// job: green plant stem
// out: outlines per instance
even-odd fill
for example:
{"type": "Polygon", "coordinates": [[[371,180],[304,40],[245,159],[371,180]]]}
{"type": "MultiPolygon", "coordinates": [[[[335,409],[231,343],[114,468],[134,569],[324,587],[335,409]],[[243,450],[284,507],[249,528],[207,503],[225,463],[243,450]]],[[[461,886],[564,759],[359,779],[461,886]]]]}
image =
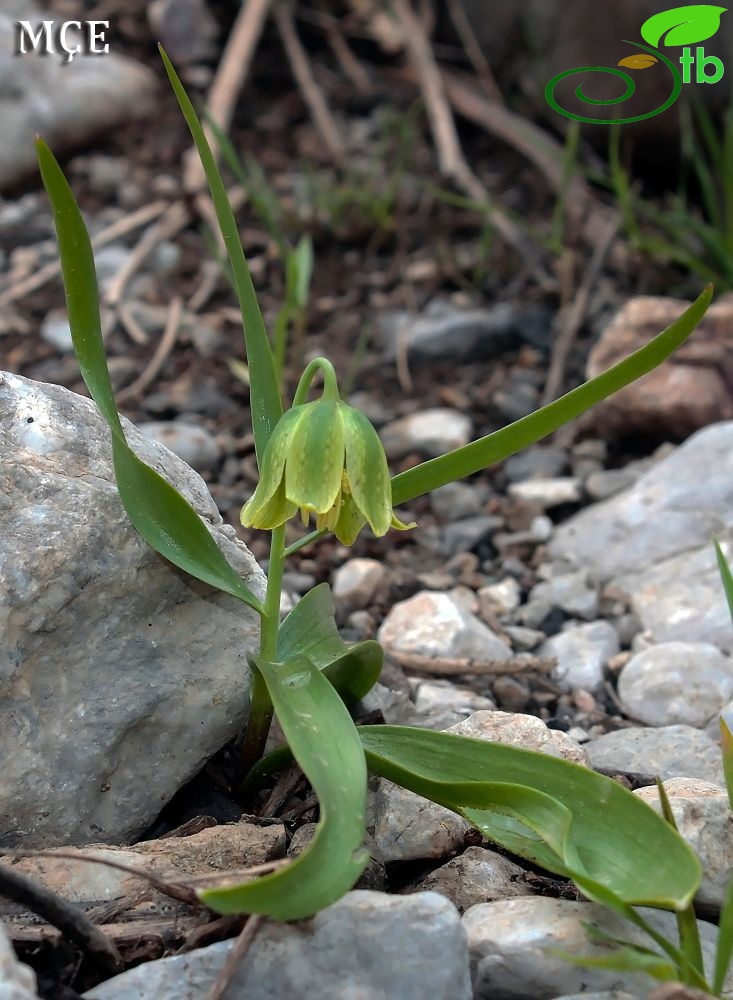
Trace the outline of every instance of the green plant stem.
{"type": "Polygon", "coordinates": [[[323,398],[336,401],[340,398],[334,367],[330,361],[323,357],[317,357],[309,363],[300,379],[293,401],[293,407],[305,403],[310,386],[316,374],[320,371],[323,377],[323,398]]]}
{"type": "MultiPolygon", "coordinates": [[[[272,531],[267,587],[263,609],[261,614],[260,657],[269,662],[276,660],[283,572],[285,557],[285,524],[272,531]]],[[[257,669],[253,667],[250,694],[250,712],[244,738],[242,754],[242,777],[246,778],[249,771],[263,755],[273,715],[273,706],[263,678],[257,669]]]]}

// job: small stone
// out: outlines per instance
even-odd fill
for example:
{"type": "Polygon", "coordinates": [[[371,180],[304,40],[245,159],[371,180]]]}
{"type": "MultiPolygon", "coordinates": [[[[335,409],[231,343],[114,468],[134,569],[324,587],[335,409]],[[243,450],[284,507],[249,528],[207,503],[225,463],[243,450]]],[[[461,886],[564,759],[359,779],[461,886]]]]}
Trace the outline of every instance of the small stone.
{"type": "Polygon", "coordinates": [[[581,486],[579,480],[573,477],[557,477],[559,478],[532,479],[510,484],[508,488],[509,497],[527,502],[534,502],[546,509],[569,503],[578,503],[581,498],[581,486]]]}
{"type": "Polygon", "coordinates": [[[534,541],[541,543],[549,541],[554,531],[554,524],[550,518],[545,515],[537,515],[531,520],[529,531],[531,536],[534,541]]]}
{"type": "Polygon", "coordinates": [[[40,332],[41,338],[47,343],[58,350],[65,353],[73,351],[73,344],[68,316],[65,312],[53,311],[48,314],[41,325],[40,332]]]}
{"type": "Polygon", "coordinates": [[[417,688],[415,700],[415,708],[418,712],[427,714],[440,710],[449,710],[464,718],[479,710],[495,710],[496,706],[490,699],[479,694],[469,688],[464,688],[446,681],[422,681],[417,688]]]}
{"type": "Polygon", "coordinates": [[[386,586],[389,576],[389,572],[386,566],[377,560],[366,558],[355,558],[349,560],[336,570],[333,576],[333,595],[336,603],[351,609],[365,609],[386,586]]]}
{"type": "Polygon", "coordinates": [[[597,501],[604,500],[633,486],[639,477],[640,472],[630,468],[597,471],[592,473],[585,479],[585,489],[590,498],[597,501]]]}
{"type": "MultiPolygon", "coordinates": [[[[733,866],[733,814],[730,809],[727,792],[719,786],[699,779],[675,778],[663,782],[679,832],[699,857],[703,870],[703,878],[695,899],[697,904],[717,916],[723,903],[733,866]]],[[[658,792],[655,786],[637,789],[634,794],[645,801],[661,814],[662,810],[658,792]]]]}
{"type": "Polygon", "coordinates": [[[150,263],[151,269],[157,276],[164,276],[173,272],[177,267],[180,262],[182,255],[181,248],[175,243],[169,240],[165,240],[158,244],[150,258],[150,263]]]}
{"type": "Polygon", "coordinates": [[[212,469],[220,459],[220,448],[215,438],[203,427],[178,421],[168,422],[145,422],[139,425],[139,429],[145,436],[161,443],[198,471],[212,469]]]}
{"type": "Polygon", "coordinates": [[[400,350],[406,350],[410,361],[416,364],[448,359],[453,363],[498,356],[518,341],[518,323],[522,314],[512,303],[499,303],[488,309],[459,309],[449,301],[435,299],[420,316],[416,317],[401,311],[384,313],[377,318],[385,345],[386,360],[394,360],[400,350]]]}
{"type": "Polygon", "coordinates": [[[510,658],[512,652],[509,646],[476,617],[462,608],[448,594],[423,591],[406,600],[394,605],[379,630],[378,638],[387,653],[414,655],[431,658],[461,658],[503,661],[510,658]]]}
{"type": "Polygon", "coordinates": [[[530,691],[526,684],[511,676],[505,675],[496,678],[493,684],[493,692],[502,710],[509,712],[521,712],[528,705],[530,698],[530,691]]]}
{"type": "Polygon", "coordinates": [[[512,483],[524,481],[530,479],[553,479],[563,473],[567,466],[567,454],[564,450],[551,446],[531,447],[508,458],[503,465],[503,470],[508,480],[512,483]]]}
{"type": "Polygon", "coordinates": [[[593,767],[614,768],[624,771],[647,773],[657,775],[663,780],[679,777],[699,778],[713,783],[721,787],[725,786],[720,749],[706,734],[685,724],[656,728],[633,727],[607,733],[584,744],[593,767]]]}
{"type": "Polygon", "coordinates": [[[450,557],[463,552],[470,552],[487,539],[502,526],[503,522],[501,518],[489,515],[480,515],[475,517],[465,518],[443,526],[441,533],[441,548],[444,555],[450,557]]]}
{"type": "MultiPolygon", "coordinates": [[[[548,1000],[575,992],[592,996],[594,990],[629,990],[646,998],[651,980],[646,974],[575,965],[552,953],[557,950],[573,955],[604,958],[610,953],[608,943],[593,941],[584,925],[590,923],[611,937],[633,942],[647,948],[652,947],[651,940],[642,930],[599,904],[533,896],[475,905],[464,914],[463,923],[468,935],[475,1000],[529,1000],[548,1000]]],[[[641,915],[668,939],[677,941],[676,919],[673,913],[642,908],[641,915]]],[[[707,971],[712,968],[717,930],[713,925],[699,921],[703,952],[707,971]]]]}
{"type": "Polygon", "coordinates": [[[534,587],[530,594],[530,600],[544,602],[561,608],[567,615],[590,621],[598,616],[599,604],[598,586],[592,583],[587,572],[582,570],[576,572],[552,576],[549,580],[541,582],[534,587]]]}
{"type": "Polygon", "coordinates": [[[380,436],[386,453],[389,459],[396,460],[412,452],[416,452],[427,457],[436,457],[469,443],[472,431],[471,419],[459,411],[447,408],[437,408],[417,412],[389,423],[381,429],[380,436]]]}
{"type": "Polygon", "coordinates": [[[436,869],[417,883],[413,891],[435,891],[449,899],[461,914],[472,906],[481,903],[535,894],[525,880],[525,870],[494,851],[479,847],[470,847],[462,854],[436,869]]]}
{"type": "Polygon", "coordinates": [[[539,655],[556,658],[557,663],[552,672],[553,679],[566,691],[582,688],[592,692],[602,687],[604,680],[604,665],[613,656],[619,652],[619,644],[617,635],[611,624],[603,620],[577,626],[573,626],[551,637],[540,647],[539,655]]]}
{"type": "Polygon", "coordinates": [[[448,732],[547,754],[571,762],[587,766],[588,758],[584,750],[567,737],[564,732],[549,729],[543,721],[533,716],[497,711],[478,711],[465,720],[451,727],[448,732]]]}
{"type": "Polygon", "coordinates": [[[465,834],[472,827],[466,820],[444,807],[380,777],[371,801],[372,820],[368,820],[368,826],[372,832],[378,859],[384,863],[446,858],[463,847],[465,834]]]}
{"type": "Polygon", "coordinates": [[[493,613],[506,613],[516,609],[521,601],[521,588],[517,580],[512,577],[505,577],[502,581],[479,588],[477,595],[481,607],[485,606],[493,613]]]}
{"type": "Polygon", "coordinates": [[[480,494],[476,487],[470,484],[461,482],[451,482],[430,493],[431,506],[437,518],[443,522],[450,523],[479,515],[482,511],[483,505],[480,494]]]}
{"type": "Polygon", "coordinates": [[[618,681],[618,692],[631,717],[650,726],[665,726],[679,724],[702,728],[714,717],[733,696],[733,663],[711,644],[674,642],[656,645],[633,656],[621,671],[618,681]]]}
{"type": "Polygon", "coordinates": [[[204,0],[153,0],[147,6],[148,18],[155,37],[163,44],[171,59],[177,65],[187,66],[209,60],[216,55],[219,30],[216,20],[204,0]]]}
{"type": "Polygon", "coordinates": [[[513,645],[516,650],[522,652],[534,650],[545,640],[546,636],[542,631],[524,626],[514,625],[508,625],[503,628],[507,635],[511,640],[513,645]]]}
{"type": "MultiPolygon", "coordinates": [[[[226,996],[260,1000],[303,997],[341,998],[345,1000],[397,997],[403,1000],[472,1000],[466,937],[456,908],[443,896],[432,892],[403,896],[361,890],[353,891],[308,920],[291,923],[264,921],[242,960],[237,963],[226,996]]],[[[85,1000],[197,1000],[207,996],[235,946],[235,938],[186,953],[142,964],[84,993],[85,1000]]]]}
{"type": "Polygon", "coordinates": [[[500,417],[508,421],[514,421],[526,416],[536,410],[539,402],[539,389],[525,378],[519,376],[510,376],[507,384],[496,391],[493,396],[492,402],[500,417]]]}

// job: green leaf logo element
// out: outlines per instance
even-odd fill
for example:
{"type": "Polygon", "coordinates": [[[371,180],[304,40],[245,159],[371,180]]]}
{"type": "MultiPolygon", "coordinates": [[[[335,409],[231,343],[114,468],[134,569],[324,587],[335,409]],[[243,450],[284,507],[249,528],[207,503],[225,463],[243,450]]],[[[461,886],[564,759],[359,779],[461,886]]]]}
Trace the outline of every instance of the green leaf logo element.
{"type": "Polygon", "coordinates": [[[684,46],[701,42],[713,36],[720,26],[720,15],[728,9],[714,5],[700,4],[679,7],[657,13],[645,21],[641,28],[641,37],[651,46],[658,47],[662,42],[668,46],[684,46]]]}

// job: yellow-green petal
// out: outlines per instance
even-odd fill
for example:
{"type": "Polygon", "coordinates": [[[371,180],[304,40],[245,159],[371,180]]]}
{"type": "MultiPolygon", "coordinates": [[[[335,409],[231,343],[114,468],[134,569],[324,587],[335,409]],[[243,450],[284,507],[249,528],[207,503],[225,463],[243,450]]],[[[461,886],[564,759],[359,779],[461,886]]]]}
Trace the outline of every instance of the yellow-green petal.
{"type": "Polygon", "coordinates": [[[276,527],[283,523],[287,516],[270,524],[271,519],[279,517],[285,497],[283,486],[285,465],[290,440],[302,414],[298,412],[300,408],[295,408],[286,412],[278,422],[267,444],[262,461],[259,481],[254,493],[244,506],[240,516],[241,523],[245,526],[266,529],[276,527]],[[277,496],[279,490],[282,496],[277,496]]]}
{"type": "Polygon", "coordinates": [[[288,501],[286,497],[284,480],[281,480],[274,494],[263,502],[257,500],[257,490],[244,506],[241,512],[240,519],[243,526],[259,529],[268,530],[278,527],[295,515],[297,509],[295,505],[288,501]]]}
{"type": "Polygon", "coordinates": [[[351,495],[345,494],[343,500],[337,522],[333,528],[333,532],[338,541],[347,546],[351,546],[366,523],[366,519],[359,511],[351,495]]]}
{"type": "Polygon", "coordinates": [[[287,498],[298,507],[319,514],[326,514],[334,506],[341,490],[342,476],[344,465],[344,429],[338,403],[323,399],[297,407],[305,412],[294,431],[289,443],[285,467],[285,485],[287,498]]]}
{"type": "Polygon", "coordinates": [[[346,452],[345,465],[349,488],[357,508],[364,515],[376,537],[386,534],[392,523],[391,484],[387,462],[383,447],[375,429],[369,421],[360,411],[341,403],[345,434],[346,452]]]}

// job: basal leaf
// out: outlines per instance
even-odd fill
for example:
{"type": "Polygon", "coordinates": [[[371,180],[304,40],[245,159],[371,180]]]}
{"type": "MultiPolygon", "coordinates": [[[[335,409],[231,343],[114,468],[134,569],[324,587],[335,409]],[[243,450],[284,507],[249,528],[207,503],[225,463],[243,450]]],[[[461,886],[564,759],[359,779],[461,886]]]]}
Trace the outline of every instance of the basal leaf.
{"type": "Polygon", "coordinates": [[[647,19],[641,27],[641,37],[650,45],[656,47],[663,43],[667,46],[680,46],[693,45],[711,37],[719,30],[721,14],[728,9],[719,6],[703,4],[695,4],[678,7],[660,12],[647,19]]]}
{"type": "Polygon", "coordinates": [[[712,297],[712,286],[707,286],[694,303],[671,325],[642,348],[590,381],[585,383],[539,410],[465,446],[421,464],[392,478],[392,499],[395,506],[454,481],[462,479],[506,459],[553,432],[604,399],[651,371],[670,356],[690,335],[708,308],[712,297]]]}
{"type": "Polygon", "coordinates": [[[489,838],[551,870],[594,882],[616,894],[624,903],[681,909],[692,899],[701,879],[701,868],[695,854],[652,808],[614,781],[578,765],[546,755],[448,733],[440,733],[406,727],[370,726],[358,729],[370,770],[463,814],[489,838]],[[573,816],[563,860],[544,843],[532,837],[513,817],[478,808],[475,797],[468,805],[466,783],[476,784],[499,781],[525,786],[545,794],[567,808],[573,816]]]}
{"type": "Polygon", "coordinates": [[[733,877],[730,877],[728,882],[719,920],[719,925],[715,956],[712,989],[717,994],[722,991],[733,955],[733,877]]]}
{"type": "Polygon", "coordinates": [[[277,654],[279,660],[286,661],[299,654],[306,656],[320,669],[347,702],[352,703],[364,697],[377,681],[381,673],[384,655],[381,645],[372,639],[348,647],[340,636],[335,622],[333,598],[328,584],[323,583],[309,591],[296,605],[279,627],[277,654]]]}
{"type": "Polygon", "coordinates": [[[364,754],[356,729],[339,695],[315,665],[305,657],[299,656],[285,663],[270,663],[251,656],[252,667],[262,672],[279,721],[294,757],[311,783],[319,802],[320,818],[316,834],[307,849],[283,870],[246,883],[200,891],[200,899],[218,913],[261,913],[283,921],[305,918],[334,902],[353,887],[368,862],[368,854],[362,847],[365,837],[366,771],[364,754]]]}
{"type": "Polygon", "coordinates": [[[42,178],[53,207],[72,340],[83,378],[92,397],[106,421],[111,432],[114,468],[120,498],[133,525],[146,542],[168,560],[193,576],[259,609],[262,604],[228,563],[202,520],[185,498],[154,470],[138,458],[127,443],[114,398],[101,334],[97,281],[91,244],[81,213],[61,169],[47,145],[38,139],[37,152],[42,178]]]}

